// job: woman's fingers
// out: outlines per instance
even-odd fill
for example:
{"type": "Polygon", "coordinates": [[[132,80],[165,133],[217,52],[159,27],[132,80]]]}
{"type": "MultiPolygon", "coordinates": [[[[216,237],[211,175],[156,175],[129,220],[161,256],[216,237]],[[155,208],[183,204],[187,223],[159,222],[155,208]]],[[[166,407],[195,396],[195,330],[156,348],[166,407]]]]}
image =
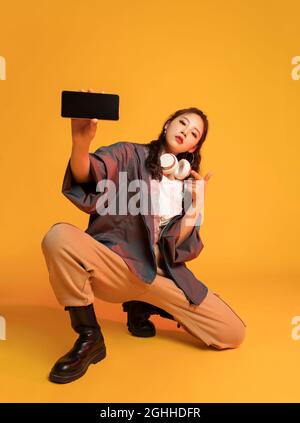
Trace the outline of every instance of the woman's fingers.
{"type": "Polygon", "coordinates": [[[213,174],[212,172],[208,172],[205,176],[204,179],[199,173],[195,172],[197,171],[191,170],[191,173],[194,178],[195,178],[194,181],[196,180],[200,180],[205,179],[203,180],[208,181],[213,174]]]}
{"type": "MultiPolygon", "coordinates": [[[[84,89],[80,89],[81,92],[95,92],[93,88],[88,88],[88,90],[84,89]]],[[[105,91],[101,91],[101,93],[105,93],[105,91]]]]}
{"type": "Polygon", "coordinates": [[[212,172],[209,172],[205,175],[204,180],[207,182],[213,174],[212,172]]]}
{"type": "Polygon", "coordinates": [[[200,180],[202,179],[202,176],[194,170],[191,170],[191,174],[195,179],[200,180]]]}

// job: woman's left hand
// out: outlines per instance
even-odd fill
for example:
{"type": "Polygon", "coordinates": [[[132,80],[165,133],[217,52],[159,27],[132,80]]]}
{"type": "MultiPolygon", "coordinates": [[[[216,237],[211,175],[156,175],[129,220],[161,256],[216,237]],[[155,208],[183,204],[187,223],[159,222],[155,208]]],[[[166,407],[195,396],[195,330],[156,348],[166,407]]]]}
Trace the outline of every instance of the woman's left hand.
{"type": "Polygon", "coordinates": [[[200,191],[198,190],[203,190],[202,189],[201,185],[203,184],[200,185],[195,182],[198,180],[204,180],[204,191],[205,191],[208,180],[209,180],[213,173],[212,172],[208,172],[204,177],[204,178],[198,173],[194,170],[191,170],[191,177],[192,175],[194,179],[192,181],[192,199],[193,205],[197,204],[196,200],[198,195],[199,195],[201,199],[200,191]]]}

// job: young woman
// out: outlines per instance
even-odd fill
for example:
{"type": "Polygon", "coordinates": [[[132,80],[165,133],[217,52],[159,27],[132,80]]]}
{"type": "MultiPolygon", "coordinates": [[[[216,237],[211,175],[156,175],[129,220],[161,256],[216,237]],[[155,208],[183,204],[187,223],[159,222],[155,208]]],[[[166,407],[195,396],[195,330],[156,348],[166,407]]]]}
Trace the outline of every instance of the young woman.
{"type": "MultiPolygon", "coordinates": [[[[80,209],[89,214],[89,223],[85,232],[70,223],[60,222],[53,225],[44,236],[41,245],[49,273],[49,279],[58,301],[69,312],[72,328],[80,335],[71,350],[57,361],[50,372],[49,379],[57,383],[67,383],[79,378],[85,373],[91,363],[96,363],[105,358],[106,350],[104,339],[94,311],[93,304],[95,296],[109,302],[123,303],[123,307],[136,320],[133,325],[128,314],[128,326],[131,332],[138,336],[153,336],[153,330],[145,320],[145,315],[148,311],[173,319],[201,343],[218,349],[237,348],[244,339],[246,325],[227,303],[222,300],[218,294],[213,292],[186,267],[185,263],[199,255],[203,247],[199,233],[201,213],[197,199],[200,194],[198,180],[202,179],[199,170],[201,158],[200,149],[207,135],[208,123],[206,115],[195,107],[177,111],[167,119],[157,140],[144,144],[124,141],[98,148],[94,153],[89,153],[90,144],[96,133],[98,123],[96,119],[71,119],[72,151],[64,177],[62,193],[80,209]],[[162,174],[160,156],[170,152],[179,160],[186,157],[191,163],[192,190],[186,192],[184,180],[169,178],[162,174]],[[158,203],[168,202],[166,194],[172,189],[174,193],[169,214],[152,208],[153,196],[158,203]],[[133,205],[137,203],[137,192],[139,205],[137,213],[133,205]]],[[[208,173],[203,180],[205,186],[210,177],[208,173]]]]}

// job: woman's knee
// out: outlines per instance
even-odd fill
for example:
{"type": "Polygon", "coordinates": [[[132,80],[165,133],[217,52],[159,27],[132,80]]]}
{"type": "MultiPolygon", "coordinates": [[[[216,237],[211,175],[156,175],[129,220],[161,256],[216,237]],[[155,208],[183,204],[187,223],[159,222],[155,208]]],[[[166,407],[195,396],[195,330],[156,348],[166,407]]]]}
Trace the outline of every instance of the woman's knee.
{"type": "Polygon", "coordinates": [[[41,247],[44,253],[47,252],[52,252],[60,250],[65,244],[66,243],[66,239],[69,228],[69,224],[65,222],[58,222],[51,226],[44,236],[41,242],[41,247]]]}
{"type": "Polygon", "coordinates": [[[230,322],[230,324],[228,324],[222,329],[217,337],[217,342],[211,345],[217,349],[234,348],[238,348],[243,342],[245,338],[246,332],[246,327],[244,323],[238,318],[234,322],[230,322]]]}

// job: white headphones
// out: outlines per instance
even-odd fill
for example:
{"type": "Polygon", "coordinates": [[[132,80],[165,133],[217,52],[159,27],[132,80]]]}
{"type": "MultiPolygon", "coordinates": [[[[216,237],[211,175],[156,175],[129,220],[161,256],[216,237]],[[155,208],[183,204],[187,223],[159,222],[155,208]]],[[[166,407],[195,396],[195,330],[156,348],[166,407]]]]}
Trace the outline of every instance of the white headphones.
{"type": "Polygon", "coordinates": [[[164,175],[172,175],[177,179],[182,180],[189,176],[191,170],[191,166],[189,161],[185,159],[181,159],[178,163],[177,157],[174,154],[170,153],[165,153],[160,156],[160,162],[162,169],[164,175]]]}

